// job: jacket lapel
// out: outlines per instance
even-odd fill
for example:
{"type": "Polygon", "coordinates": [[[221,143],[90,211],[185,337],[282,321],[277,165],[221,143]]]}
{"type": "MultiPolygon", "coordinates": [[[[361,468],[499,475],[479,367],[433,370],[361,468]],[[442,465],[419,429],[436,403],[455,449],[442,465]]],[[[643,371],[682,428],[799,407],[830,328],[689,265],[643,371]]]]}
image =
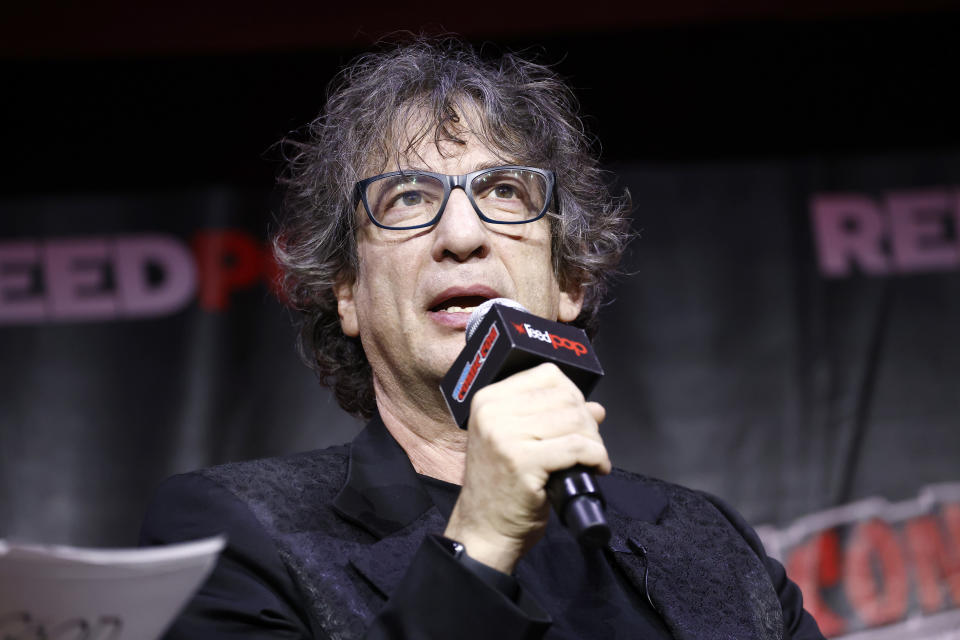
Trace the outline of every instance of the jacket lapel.
{"type": "Polygon", "coordinates": [[[405,452],[389,433],[379,415],[375,415],[351,444],[348,471],[346,482],[333,501],[333,508],[342,517],[379,538],[391,535],[404,528],[433,506],[431,498],[420,482],[405,452]]]}
{"type": "Polygon", "coordinates": [[[611,538],[608,544],[609,556],[635,587],[648,601],[654,609],[659,611],[650,594],[648,587],[648,559],[642,540],[642,528],[655,526],[669,503],[664,494],[648,484],[637,482],[635,478],[628,479],[624,473],[615,469],[612,474],[597,479],[607,503],[607,516],[611,531],[611,538]]]}
{"type": "Polygon", "coordinates": [[[677,640],[727,637],[745,640],[779,638],[783,628],[780,605],[761,560],[726,518],[706,499],[694,492],[656,481],[639,478],[640,483],[633,483],[633,492],[643,496],[649,492],[659,495],[659,499],[647,499],[648,508],[642,513],[629,513],[609,501],[607,514],[613,533],[610,545],[612,558],[657,611],[677,640]]]}
{"type": "Polygon", "coordinates": [[[406,454],[385,427],[379,415],[375,415],[351,445],[347,481],[333,502],[333,508],[342,517],[378,538],[373,545],[365,545],[348,556],[349,561],[384,597],[388,597],[402,578],[416,550],[429,532],[442,533],[446,523],[423,486],[406,454]]]}
{"type": "Polygon", "coordinates": [[[349,560],[352,566],[358,571],[386,598],[393,593],[406,572],[413,557],[428,533],[443,533],[446,523],[436,506],[433,506],[406,527],[395,533],[385,537],[371,546],[351,554],[349,560]]]}

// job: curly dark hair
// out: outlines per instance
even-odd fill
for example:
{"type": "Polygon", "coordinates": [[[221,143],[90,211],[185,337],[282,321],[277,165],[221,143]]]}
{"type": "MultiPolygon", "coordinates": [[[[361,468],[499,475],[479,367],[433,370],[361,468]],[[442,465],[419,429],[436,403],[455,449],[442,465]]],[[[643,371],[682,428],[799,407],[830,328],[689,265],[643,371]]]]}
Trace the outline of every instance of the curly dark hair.
{"type": "Polygon", "coordinates": [[[290,303],[303,313],[298,343],[301,356],[315,370],[322,383],[332,388],[341,407],[351,414],[368,418],[376,409],[370,366],[358,339],[345,336],[340,329],[334,283],[353,280],[358,266],[355,243],[356,213],[352,206],[352,188],[371,167],[382,168],[413,152],[431,135],[439,151],[441,140],[459,141],[461,115],[479,114],[474,133],[490,151],[511,163],[542,167],[556,172],[559,214],[551,214],[553,263],[560,285],[566,292],[579,287],[584,293],[583,309],[574,323],[593,336],[601,303],[629,238],[630,193],[612,197],[579,115],[577,100],[562,80],[549,68],[509,53],[492,62],[456,38],[437,40],[421,39],[360,56],[331,82],[325,108],[300,136],[282,141],[287,167],[279,181],[286,186],[285,217],[274,239],[274,252],[283,272],[283,290],[290,303]]]}

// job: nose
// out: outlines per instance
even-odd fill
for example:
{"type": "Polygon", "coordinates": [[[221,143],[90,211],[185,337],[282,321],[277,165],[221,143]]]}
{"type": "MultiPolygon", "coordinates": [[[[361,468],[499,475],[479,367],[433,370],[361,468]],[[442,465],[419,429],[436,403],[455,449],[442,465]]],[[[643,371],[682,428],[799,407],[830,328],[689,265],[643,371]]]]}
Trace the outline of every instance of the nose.
{"type": "Polygon", "coordinates": [[[444,211],[433,231],[434,242],[432,252],[433,258],[439,262],[450,257],[460,263],[476,258],[484,258],[490,252],[489,232],[484,223],[477,214],[463,189],[455,187],[450,194],[444,211]]]}

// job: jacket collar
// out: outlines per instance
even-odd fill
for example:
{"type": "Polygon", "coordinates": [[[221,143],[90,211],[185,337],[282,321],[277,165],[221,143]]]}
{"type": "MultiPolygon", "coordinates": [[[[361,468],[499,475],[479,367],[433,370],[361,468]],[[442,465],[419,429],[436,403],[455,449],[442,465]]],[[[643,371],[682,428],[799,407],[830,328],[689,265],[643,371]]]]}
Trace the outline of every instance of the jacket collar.
{"type": "Polygon", "coordinates": [[[401,530],[418,518],[434,504],[420,481],[407,455],[385,427],[380,416],[376,413],[351,444],[347,481],[333,502],[333,507],[342,517],[366,530],[378,538],[383,538],[401,530]]]}
{"type": "Polygon", "coordinates": [[[646,482],[638,482],[635,476],[619,470],[614,470],[610,475],[598,477],[597,482],[603,494],[606,504],[606,511],[612,535],[608,546],[614,551],[630,552],[632,547],[627,541],[636,534],[635,524],[639,523],[654,524],[658,522],[668,504],[668,499],[661,491],[646,482]]]}

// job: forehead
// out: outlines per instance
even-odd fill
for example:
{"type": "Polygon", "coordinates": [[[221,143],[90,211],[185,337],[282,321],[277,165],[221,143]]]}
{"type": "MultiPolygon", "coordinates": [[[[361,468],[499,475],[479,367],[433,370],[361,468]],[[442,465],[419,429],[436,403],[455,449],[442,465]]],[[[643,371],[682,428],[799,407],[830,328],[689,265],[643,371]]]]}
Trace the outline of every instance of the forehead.
{"type": "Polygon", "coordinates": [[[421,169],[450,174],[463,174],[481,168],[506,164],[517,164],[519,159],[489,143],[487,139],[487,127],[479,108],[470,103],[465,107],[452,110],[447,118],[441,119],[426,108],[407,108],[399,110],[379,151],[368,158],[362,173],[367,176],[403,169],[421,169]]]}

